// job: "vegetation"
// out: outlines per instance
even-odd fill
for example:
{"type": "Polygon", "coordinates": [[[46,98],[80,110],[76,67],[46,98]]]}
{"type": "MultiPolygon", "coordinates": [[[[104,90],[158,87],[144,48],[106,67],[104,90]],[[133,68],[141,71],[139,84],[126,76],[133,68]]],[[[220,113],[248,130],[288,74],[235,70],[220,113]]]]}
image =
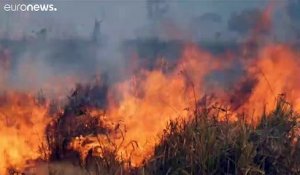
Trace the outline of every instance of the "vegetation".
{"type": "MultiPolygon", "coordinates": [[[[107,174],[116,174],[167,175],[178,175],[185,174],[189,175],[208,174],[245,174],[249,175],[272,174],[300,174],[300,145],[297,141],[298,135],[298,129],[297,122],[299,115],[293,109],[291,105],[287,103],[283,97],[279,97],[275,109],[270,113],[263,114],[259,123],[255,125],[249,123],[244,120],[246,116],[241,115],[238,122],[221,121],[216,120],[218,113],[213,109],[205,108],[196,110],[192,119],[188,121],[178,120],[170,122],[164,131],[159,144],[155,147],[154,154],[150,159],[146,161],[142,167],[135,168],[131,167],[129,163],[117,160],[116,155],[116,150],[107,151],[103,158],[95,157],[89,155],[81,166],[84,170],[81,174],[94,174],[98,175],[107,174]]],[[[51,170],[52,174],[56,174],[54,170],[51,170]]]]}
{"type": "Polygon", "coordinates": [[[238,122],[233,123],[229,122],[218,122],[206,111],[200,113],[196,113],[193,120],[185,122],[173,121],[169,124],[160,144],[155,148],[155,155],[152,160],[147,163],[147,170],[152,174],[298,174],[300,169],[299,152],[299,144],[295,142],[297,122],[298,115],[292,109],[281,97],[272,113],[263,115],[260,122],[256,127],[248,124],[242,119],[238,122]]]}

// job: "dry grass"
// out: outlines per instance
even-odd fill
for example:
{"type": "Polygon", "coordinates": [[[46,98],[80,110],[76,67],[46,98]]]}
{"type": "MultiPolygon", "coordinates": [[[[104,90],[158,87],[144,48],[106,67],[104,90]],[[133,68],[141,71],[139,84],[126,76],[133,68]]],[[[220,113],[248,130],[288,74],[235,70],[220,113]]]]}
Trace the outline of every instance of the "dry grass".
{"type": "Polygon", "coordinates": [[[196,113],[194,119],[186,122],[176,121],[170,122],[162,138],[161,143],[155,149],[155,154],[151,161],[147,162],[145,167],[149,174],[192,174],[196,175],[201,174],[300,174],[300,163],[299,144],[295,141],[298,115],[292,109],[290,105],[285,102],[283,98],[280,98],[274,111],[269,114],[264,114],[257,128],[247,124],[242,120],[236,123],[224,122],[219,122],[213,119],[208,112],[196,113]]]}
{"type": "MultiPolygon", "coordinates": [[[[262,115],[261,120],[256,127],[248,124],[244,121],[241,115],[239,122],[220,122],[216,120],[216,114],[207,109],[197,110],[191,120],[187,121],[178,120],[170,122],[166,127],[159,143],[155,148],[154,154],[151,159],[146,161],[142,167],[136,168],[128,166],[128,163],[120,161],[116,157],[116,151],[107,151],[103,158],[89,156],[82,163],[75,153],[71,153],[71,161],[59,157],[58,161],[70,161],[83,171],[75,171],[80,174],[107,175],[131,174],[142,175],[179,175],[184,174],[189,175],[228,174],[245,174],[249,175],[272,174],[300,174],[300,145],[297,141],[298,120],[299,116],[285,100],[284,98],[279,97],[276,107],[271,113],[262,115]]],[[[53,155],[58,149],[60,154],[68,155],[64,149],[59,149],[54,145],[63,147],[63,142],[56,143],[49,146],[53,149],[53,155]]],[[[50,168],[48,174],[58,175],[54,169],[50,168]]],[[[63,174],[69,174],[66,172],[59,172],[63,174]]],[[[68,139],[64,136],[63,140],[68,139]]]]}

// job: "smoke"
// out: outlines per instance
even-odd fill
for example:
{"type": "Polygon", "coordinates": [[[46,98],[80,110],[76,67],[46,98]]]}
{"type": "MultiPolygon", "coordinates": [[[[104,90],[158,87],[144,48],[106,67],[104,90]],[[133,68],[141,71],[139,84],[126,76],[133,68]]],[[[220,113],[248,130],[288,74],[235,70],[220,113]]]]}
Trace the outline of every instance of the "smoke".
{"type": "Polygon", "coordinates": [[[291,26],[292,30],[295,35],[297,40],[299,40],[300,39],[300,35],[299,31],[300,27],[300,1],[298,0],[291,0],[286,3],[287,13],[287,14],[290,19],[290,23],[289,25],[291,26]]]}
{"type": "MultiPolygon", "coordinates": [[[[89,1],[84,3],[76,1],[57,2],[58,13],[52,14],[31,13],[21,14],[5,14],[1,21],[5,25],[1,28],[0,53],[0,85],[1,91],[18,90],[16,91],[35,92],[41,91],[52,97],[66,97],[70,90],[75,88],[74,95],[68,96],[68,102],[60,119],[63,124],[57,124],[58,132],[67,138],[71,132],[72,136],[61,143],[69,142],[74,139],[75,144],[79,135],[87,136],[97,131],[96,118],[92,116],[89,121],[81,122],[89,116],[84,116],[87,112],[85,108],[91,107],[98,108],[107,108],[109,119],[116,124],[123,120],[128,131],[126,141],[138,140],[142,143],[162,130],[170,119],[174,119],[178,114],[188,118],[189,107],[194,105],[198,100],[206,98],[207,92],[225,99],[234,112],[263,101],[266,95],[271,100],[278,93],[298,87],[297,78],[289,84],[285,85],[288,79],[297,73],[296,67],[290,70],[280,71],[296,65],[294,50],[283,47],[271,47],[264,50],[261,46],[264,42],[245,44],[233,37],[227,37],[236,31],[245,40],[258,41],[256,34],[268,33],[272,16],[268,10],[262,10],[257,7],[253,8],[242,8],[236,13],[213,10],[205,10],[198,6],[198,13],[189,12],[193,2],[185,4],[177,2],[166,5],[167,1],[162,4],[139,2],[107,2],[89,1]],[[269,81],[276,83],[276,90],[269,85],[269,81]],[[74,85],[78,83],[90,83],[90,86],[74,85]],[[92,85],[92,79],[98,81],[98,76],[102,80],[92,85]],[[260,70],[255,69],[255,65],[259,66],[260,70]],[[281,59],[272,58],[279,55],[281,59]],[[63,129],[70,131],[63,133],[63,129]],[[22,20],[26,22],[16,23],[22,20]]],[[[32,104],[22,117],[35,107],[40,111],[40,107],[33,98],[32,104]]],[[[42,126],[39,131],[43,133],[45,126],[50,126],[44,123],[44,115],[40,116],[42,126]]],[[[8,105],[14,117],[14,109],[8,105]]],[[[48,107],[40,113],[48,113],[48,107]]],[[[151,145],[146,149],[151,151],[151,145]]],[[[26,130],[30,126],[24,125],[26,130]]],[[[15,106],[19,106],[18,100],[15,106]]],[[[5,149],[9,148],[8,144],[5,149]]]]}
{"type": "Polygon", "coordinates": [[[244,10],[238,14],[234,13],[231,16],[231,17],[228,22],[228,28],[233,31],[237,32],[244,35],[249,33],[257,24],[259,20],[260,20],[263,13],[262,10],[258,9],[248,9],[244,10]]]}
{"type": "MultiPolygon", "coordinates": [[[[229,51],[234,52],[239,51],[237,38],[249,35],[253,29],[260,25],[263,33],[269,31],[263,27],[264,23],[259,23],[265,11],[253,3],[247,3],[249,7],[243,4],[235,5],[228,11],[217,10],[229,5],[215,2],[205,3],[192,13],[189,8],[196,8],[194,2],[183,3],[166,1],[155,3],[147,1],[135,2],[114,2],[110,3],[99,1],[87,2],[71,1],[69,2],[55,2],[59,11],[55,13],[7,13],[1,12],[1,39],[0,43],[2,60],[6,60],[6,66],[1,66],[1,78],[2,84],[6,84],[12,89],[37,91],[41,89],[46,89],[60,92],[64,89],[70,89],[78,82],[89,82],[94,75],[101,74],[107,74],[109,84],[128,78],[136,69],[144,66],[148,69],[156,66],[160,59],[165,59],[171,62],[179,58],[181,54],[183,44],[190,41],[194,42],[213,53],[222,54],[229,51]],[[238,33],[239,37],[235,37],[234,33],[238,33]],[[215,10],[211,7],[216,4],[215,10]]],[[[285,7],[291,20],[295,21],[297,16],[296,10],[298,1],[292,1],[285,7]]],[[[237,65],[231,67],[235,70],[237,65]]]]}

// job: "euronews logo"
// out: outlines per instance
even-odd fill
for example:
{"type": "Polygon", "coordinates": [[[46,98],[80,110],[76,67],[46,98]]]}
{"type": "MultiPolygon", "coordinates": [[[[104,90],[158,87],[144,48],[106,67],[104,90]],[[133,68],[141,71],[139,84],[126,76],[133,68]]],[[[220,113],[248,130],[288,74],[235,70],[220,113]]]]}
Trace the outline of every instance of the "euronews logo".
{"type": "Polygon", "coordinates": [[[5,4],[3,7],[4,11],[11,12],[54,12],[58,10],[54,5],[55,4],[5,4]]]}

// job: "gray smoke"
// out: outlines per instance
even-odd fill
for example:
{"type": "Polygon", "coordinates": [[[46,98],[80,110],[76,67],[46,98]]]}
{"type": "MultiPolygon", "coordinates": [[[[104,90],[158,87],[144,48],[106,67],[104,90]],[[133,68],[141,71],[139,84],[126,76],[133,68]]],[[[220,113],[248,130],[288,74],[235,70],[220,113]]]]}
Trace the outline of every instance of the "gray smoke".
{"type": "MultiPolygon", "coordinates": [[[[222,53],[229,48],[236,49],[236,41],[238,37],[234,31],[243,34],[249,31],[256,19],[257,14],[262,12],[258,9],[267,1],[248,1],[244,2],[219,0],[205,1],[174,1],[170,0],[142,1],[81,1],[77,0],[61,1],[51,1],[59,10],[55,12],[5,12],[0,9],[0,53],[8,49],[11,63],[7,83],[11,88],[26,89],[59,88],[69,87],[73,82],[88,82],[95,74],[106,73],[110,82],[126,78],[132,73],[136,63],[133,58],[138,57],[152,67],[156,58],[177,59],[180,55],[180,51],[185,41],[194,41],[214,53],[222,53]]],[[[295,21],[298,15],[293,4],[286,8],[291,19],[295,21]]],[[[13,1],[27,3],[37,1],[13,1]]],[[[43,0],[38,3],[49,3],[49,1],[43,0]]]]}

